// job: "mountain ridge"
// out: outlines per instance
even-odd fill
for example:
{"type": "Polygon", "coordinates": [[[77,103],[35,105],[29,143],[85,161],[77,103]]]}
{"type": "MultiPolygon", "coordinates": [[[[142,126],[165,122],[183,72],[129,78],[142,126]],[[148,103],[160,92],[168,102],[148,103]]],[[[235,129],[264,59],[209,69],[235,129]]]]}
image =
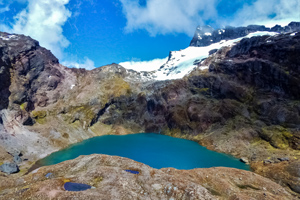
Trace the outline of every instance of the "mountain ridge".
{"type": "MultiPolygon", "coordinates": [[[[185,75],[189,73],[197,64],[205,59],[212,53],[225,46],[229,46],[233,45],[244,38],[262,35],[272,35],[282,33],[294,32],[300,30],[300,22],[291,22],[286,26],[282,27],[279,25],[277,25],[272,28],[267,28],[264,26],[254,25],[250,25],[246,27],[227,27],[224,29],[216,29],[216,30],[209,26],[202,27],[198,26],[192,39],[189,47],[176,51],[170,51],[167,60],[159,66],[157,65],[155,70],[152,66],[150,71],[141,66],[141,70],[137,65],[133,70],[140,71],[144,70],[148,72],[147,76],[145,77],[145,81],[154,80],[181,79],[185,75]]],[[[205,70],[208,66],[204,67],[205,70]]],[[[127,66],[125,64],[125,69],[127,66]]],[[[132,69],[130,66],[129,69],[132,69]]]]}
{"type": "Polygon", "coordinates": [[[280,33],[285,33],[299,31],[300,29],[300,22],[292,22],[285,26],[283,27],[279,25],[275,25],[274,27],[270,28],[266,27],[263,25],[249,25],[246,27],[237,27],[227,26],[223,29],[215,29],[209,26],[198,26],[190,43],[190,46],[197,46],[195,47],[207,46],[213,43],[219,42],[222,40],[228,40],[235,39],[239,37],[242,37],[254,32],[259,31],[273,32],[280,33]]]}

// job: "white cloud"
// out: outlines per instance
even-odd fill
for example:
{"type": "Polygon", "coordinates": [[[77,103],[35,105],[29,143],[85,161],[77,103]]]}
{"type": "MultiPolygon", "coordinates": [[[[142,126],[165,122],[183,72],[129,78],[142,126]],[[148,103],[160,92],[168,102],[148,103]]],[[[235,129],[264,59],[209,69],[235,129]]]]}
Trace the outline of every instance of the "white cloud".
{"type": "Polygon", "coordinates": [[[290,21],[300,21],[300,0],[257,0],[251,4],[249,4],[244,0],[244,6],[235,13],[229,13],[230,16],[223,16],[219,15],[216,9],[220,0],[169,0],[148,0],[146,4],[142,6],[139,4],[139,0],[120,0],[123,7],[123,12],[127,20],[127,24],[125,28],[126,32],[132,32],[136,30],[143,29],[148,31],[153,37],[157,34],[176,33],[184,33],[191,36],[194,32],[197,25],[204,25],[206,21],[210,21],[222,27],[224,25],[233,25],[237,26],[253,24],[271,24],[270,20],[274,24],[278,23],[286,25],[290,21]]]}
{"type": "Polygon", "coordinates": [[[235,20],[231,24],[237,25],[260,24],[265,24],[269,26],[273,26],[277,24],[286,25],[292,21],[300,21],[300,1],[298,0],[258,0],[250,5],[246,5],[234,16],[235,20]]]}
{"type": "Polygon", "coordinates": [[[88,70],[91,70],[95,68],[94,62],[88,58],[86,56],[83,61],[66,61],[62,62],[62,64],[70,68],[84,68],[88,70]]]}
{"type": "Polygon", "coordinates": [[[20,33],[31,36],[33,38],[39,41],[41,45],[51,50],[53,54],[59,58],[63,58],[63,49],[69,45],[69,42],[63,34],[63,30],[62,27],[70,16],[71,16],[71,12],[67,9],[66,9],[65,5],[68,4],[69,0],[42,0],[44,1],[36,0],[28,0],[28,4],[27,8],[23,10],[14,17],[15,21],[12,25],[9,31],[15,33],[20,33]]]}
{"type": "Polygon", "coordinates": [[[199,1],[191,0],[148,0],[146,5],[142,7],[139,3],[139,0],[120,0],[123,6],[123,12],[127,19],[127,24],[125,29],[128,33],[140,29],[146,29],[153,37],[157,34],[176,33],[185,33],[189,35],[193,34],[196,26],[203,23],[203,21],[212,18],[217,15],[216,9],[216,4],[217,0],[203,0],[199,1]]]}
{"type": "Polygon", "coordinates": [[[161,59],[156,59],[148,61],[132,61],[122,62],[118,64],[120,65],[127,69],[132,69],[136,71],[151,71],[159,69],[161,66],[167,62],[168,58],[165,58],[161,59]]]}

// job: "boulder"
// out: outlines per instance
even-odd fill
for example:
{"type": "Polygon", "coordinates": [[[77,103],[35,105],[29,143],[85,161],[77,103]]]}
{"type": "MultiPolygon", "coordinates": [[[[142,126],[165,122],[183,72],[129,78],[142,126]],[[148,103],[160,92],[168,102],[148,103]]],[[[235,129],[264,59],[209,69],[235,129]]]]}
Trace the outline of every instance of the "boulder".
{"type": "Polygon", "coordinates": [[[5,163],[0,166],[0,171],[4,172],[5,173],[10,174],[19,172],[19,168],[17,164],[15,163],[5,163]]]}
{"type": "Polygon", "coordinates": [[[271,160],[267,160],[269,159],[263,161],[264,164],[270,164],[274,162],[271,160]]]}
{"type": "Polygon", "coordinates": [[[289,158],[288,157],[284,157],[282,158],[278,158],[279,161],[289,161],[289,158]]]}
{"type": "Polygon", "coordinates": [[[249,160],[247,158],[243,157],[239,159],[241,160],[240,161],[244,163],[249,164],[249,160]]]}
{"type": "Polygon", "coordinates": [[[16,164],[20,164],[22,161],[21,157],[17,155],[15,155],[13,159],[14,163],[16,164]]]}

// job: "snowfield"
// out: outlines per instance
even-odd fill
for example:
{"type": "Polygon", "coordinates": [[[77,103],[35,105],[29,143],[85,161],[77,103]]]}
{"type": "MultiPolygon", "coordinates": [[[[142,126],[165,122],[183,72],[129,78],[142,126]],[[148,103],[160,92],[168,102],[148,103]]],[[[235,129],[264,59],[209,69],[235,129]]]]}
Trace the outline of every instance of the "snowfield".
{"type": "MultiPolygon", "coordinates": [[[[127,69],[131,69],[137,71],[148,71],[148,72],[152,71],[151,79],[158,80],[163,80],[178,79],[182,78],[189,73],[196,67],[198,63],[205,59],[209,56],[209,51],[215,49],[219,49],[225,46],[232,46],[244,38],[248,38],[256,36],[268,35],[273,36],[279,33],[273,32],[266,32],[257,32],[251,33],[246,36],[231,40],[223,40],[217,43],[215,43],[205,47],[188,47],[185,49],[177,51],[171,51],[169,58],[161,59],[155,59],[152,61],[130,62],[124,62],[119,64],[127,69]]],[[[205,66],[200,69],[204,70],[208,68],[208,66],[205,66]]]]}

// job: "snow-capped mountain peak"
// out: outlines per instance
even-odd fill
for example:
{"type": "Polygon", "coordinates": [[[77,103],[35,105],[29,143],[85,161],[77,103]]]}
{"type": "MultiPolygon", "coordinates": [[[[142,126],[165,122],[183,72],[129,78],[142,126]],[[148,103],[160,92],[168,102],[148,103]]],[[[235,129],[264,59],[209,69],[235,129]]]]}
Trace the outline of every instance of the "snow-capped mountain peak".
{"type": "MultiPolygon", "coordinates": [[[[143,80],[147,81],[152,80],[159,80],[178,79],[183,77],[190,72],[209,56],[212,53],[223,47],[232,46],[244,38],[249,38],[254,36],[271,35],[269,36],[275,35],[279,33],[285,32],[298,31],[300,30],[300,22],[291,22],[288,26],[279,28],[279,25],[272,28],[267,28],[264,26],[251,25],[246,27],[227,27],[224,29],[219,29],[215,30],[209,26],[203,26],[205,27],[198,26],[196,29],[195,35],[188,48],[177,51],[170,51],[168,59],[161,59],[162,62],[153,62],[153,66],[149,67],[145,67],[146,63],[149,66],[149,62],[140,62],[133,67],[128,62],[122,66],[128,69],[132,69],[136,71],[145,71],[152,72],[143,80]]],[[[202,66],[201,69],[204,70],[208,68],[208,66],[202,66]]]]}

